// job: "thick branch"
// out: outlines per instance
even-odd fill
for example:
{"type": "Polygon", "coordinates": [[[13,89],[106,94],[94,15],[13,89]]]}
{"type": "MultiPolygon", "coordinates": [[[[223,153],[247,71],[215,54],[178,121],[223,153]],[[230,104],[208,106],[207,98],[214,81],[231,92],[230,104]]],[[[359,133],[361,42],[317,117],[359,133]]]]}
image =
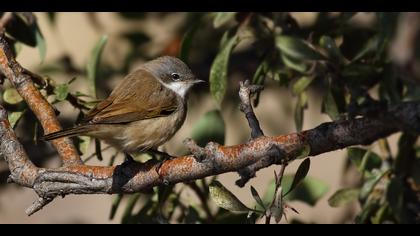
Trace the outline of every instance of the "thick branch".
{"type": "MultiPolygon", "coordinates": [[[[11,82],[36,116],[40,122],[46,134],[61,130],[61,126],[56,118],[54,110],[38,90],[35,86],[29,75],[25,73],[25,69],[16,61],[4,37],[0,35],[0,70],[11,82]]],[[[75,164],[81,164],[82,162],[73,144],[69,138],[62,138],[51,141],[57,150],[65,166],[75,164]]]]}
{"type": "Polygon", "coordinates": [[[8,165],[11,175],[9,176],[9,180],[18,184],[28,187],[32,187],[38,174],[38,169],[34,165],[28,158],[26,153],[23,147],[17,138],[7,119],[7,112],[0,105],[0,153],[6,161],[8,165]]]}
{"type": "Polygon", "coordinates": [[[263,168],[269,165],[293,160],[305,145],[309,145],[311,149],[310,155],[312,156],[354,145],[370,143],[412,125],[410,130],[420,133],[420,103],[410,102],[401,104],[382,116],[373,118],[360,118],[352,120],[325,123],[311,130],[273,137],[263,136],[252,140],[247,143],[233,146],[222,146],[215,143],[208,143],[205,148],[201,148],[191,141],[187,142],[190,149],[197,155],[202,156],[199,161],[192,155],[179,157],[159,163],[153,160],[146,163],[128,162],[115,167],[108,167],[77,165],[63,167],[55,169],[41,169],[37,171],[31,164],[27,164],[27,157],[19,143],[9,148],[8,143],[17,142],[5,118],[3,109],[0,124],[1,149],[14,171],[28,165],[27,171],[22,170],[23,175],[28,177],[19,176],[12,178],[15,182],[33,188],[42,199],[48,199],[57,195],[76,194],[121,193],[129,193],[138,192],[162,184],[173,184],[202,178],[223,173],[239,170],[249,165],[264,162],[263,168]],[[27,178],[33,180],[36,174],[36,179],[31,186],[32,181],[28,182],[20,180],[27,178]],[[267,156],[271,157],[267,162],[267,156]],[[19,150],[15,152],[11,150],[19,150]]]}

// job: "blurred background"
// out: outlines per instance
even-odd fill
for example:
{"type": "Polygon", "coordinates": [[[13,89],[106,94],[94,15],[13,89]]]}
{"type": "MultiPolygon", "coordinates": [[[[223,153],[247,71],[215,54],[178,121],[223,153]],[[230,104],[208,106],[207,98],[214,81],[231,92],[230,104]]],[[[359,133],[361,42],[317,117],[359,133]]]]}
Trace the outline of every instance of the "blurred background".
{"type": "MultiPolygon", "coordinates": [[[[39,49],[20,45],[17,60],[26,68],[40,75],[47,75],[58,84],[64,84],[76,78],[68,87],[71,93],[90,94],[89,82],[85,72],[86,66],[98,41],[106,34],[107,38],[98,68],[96,86],[96,95],[98,99],[105,98],[119,80],[144,62],[162,55],[179,55],[184,36],[203,16],[199,13],[73,13],[34,13],[46,44],[45,58],[41,61],[39,49]]],[[[37,213],[30,217],[26,216],[24,211],[36,198],[34,191],[12,184],[5,184],[8,173],[6,164],[0,159],[0,223],[119,223],[124,212],[124,207],[119,207],[113,220],[109,219],[110,210],[115,196],[105,195],[73,195],[57,199],[37,213]]],[[[347,164],[346,151],[336,151],[317,156],[311,159],[311,168],[308,175],[322,182],[326,191],[314,206],[298,201],[289,202],[300,214],[288,211],[288,222],[295,220],[308,223],[351,223],[360,207],[356,202],[337,208],[329,206],[327,199],[339,188],[355,186],[360,176],[354,171],[343,172],[347,164]]],[[[225,127],[225,145],[233,145],[248,141],[250,131],[245,118],[238,108],[238,95],[239,81],[253,78],[260,61],[252,40],[239,43],[233,51],[229,61],[228,84],[226,94],[221,106],[221,113],[225,127]]],[[[288,86],[279,86],[275,80],[267,80],[255,111],[265,134],[271,136],[296,132],[295,117],[295,105],[298,99],[288,86]]],[[[216,28],[211,24],[203,24],[197,28],[189,49],[188,64],[197,77],[208,81],[211,66],[219,50],[219,42],[231,22],[224,26],[216,28]]],[[[211,97],[208,83],[194,88],[191,94],[187,119],[180,131],[163,148],[172,155],[180,155],[186,152],[181,142],[192,135],[195,125],[207,112],[218,109],[218,103],[211,97]]],[[[56,154],[49,144],[41,142],[35,143],[33,138],[40,129],[24,121],[31,119],[30,114],[23,117],[16,127],[19,137],[33,161],[39,165],[53,167],[59,164],[56,154]]],[[[251,205],[255,202],[249,190],[251,184],[262,194],[273,180],[273,171],[278,170],[280,166],[272,166],[258,172],[256,176],[243,188],[236,187],[237,173],[229,173],[218,176],[218,180],[238,197],[245,205],[251,205]]],[[[302,130],[309,129],[331,120],[327,114],[321,113],[323,95],[316,84],[308,89],[308,103],[303,116],[302,130]]],[[[310,31],[322,30],[322,22],[340,15],[340,13],[325,13],[307,12],[290,14],[296,24],[311,37],[310,31]]],[[[72,126],[79,116],[79,111],[66,101],[55,101],[54,106],[59,112],[59,119],[64,127],[72,126]]],[[[375,13],[356,13],[346,23],[346,27],[360,29],[361,35],[373,27],[376,20],[375,13]]],[[[104,160],[100,162],[97,157],[90,158],[86,164],[99,165],[107,165],[116,150],[109,148],[102,152],[104,160]]],[[[186,202],[197,202],[197,197],[190,190],[182,191],[181,199],[186,202]]],[[[90,142],[82,156],[85,158],[96,152],[94,142],[90,142]]],[[[288,166],[286,173],[294,173],[301,162],[299,159],[288,166]]],[[[120,164],[123,158],[121,154],[115,159],[115,164],[120,164]]],[[[389,140],[393,144],[399,135],[392,135],[389,140]]],[[[121,205],[126,204],[128,198],[123,198],[121,205]]],[[[337,37],[335,42],[342,43],[342,38],[337,37]]],[[[282,223],[287,223],[283,217],[282,223]]]]}

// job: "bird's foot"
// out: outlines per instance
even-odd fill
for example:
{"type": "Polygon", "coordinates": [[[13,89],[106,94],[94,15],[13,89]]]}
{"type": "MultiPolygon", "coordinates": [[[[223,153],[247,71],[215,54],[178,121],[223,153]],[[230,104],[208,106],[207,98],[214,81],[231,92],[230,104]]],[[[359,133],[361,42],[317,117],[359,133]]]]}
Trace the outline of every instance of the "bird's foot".
{"type": "Polygon", "coordinates": [[[153,155],[154,156],[158,155],[159,156],[161,157],[161,161],[164,161],[174,159],[175,157],[168,154],[169,153],[159,151],[157,150],[152,149],[147,151],[148,153],[153,155]]]}
{"type": "Polygon", "coordinates": [[[130,163],[135,162],[135,161],[131,155],[127,153],[124,153],[125,157],[125,161],[123,162],[127,163],[130,163]]]}

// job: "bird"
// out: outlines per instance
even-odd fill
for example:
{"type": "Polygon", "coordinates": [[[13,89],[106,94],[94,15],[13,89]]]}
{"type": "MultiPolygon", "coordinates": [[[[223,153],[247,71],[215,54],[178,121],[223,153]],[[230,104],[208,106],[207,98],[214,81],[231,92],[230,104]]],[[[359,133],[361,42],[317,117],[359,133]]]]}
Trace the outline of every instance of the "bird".
{"type": "Polygon", "coordinates": [[[155,151],[163,144],[173,137],[183,124],[186,118],[188,94],[189,90],[196,84],[204,81],[197,79],[187,65],[180,59],[170,56],[163,56],[145,63],[129,74],[124,79],[118,83],[109,96],[94,106],[76,126],[42,136],[47,141],[63,137],[88,136],[102,140],[127,154],[155,151]]]}

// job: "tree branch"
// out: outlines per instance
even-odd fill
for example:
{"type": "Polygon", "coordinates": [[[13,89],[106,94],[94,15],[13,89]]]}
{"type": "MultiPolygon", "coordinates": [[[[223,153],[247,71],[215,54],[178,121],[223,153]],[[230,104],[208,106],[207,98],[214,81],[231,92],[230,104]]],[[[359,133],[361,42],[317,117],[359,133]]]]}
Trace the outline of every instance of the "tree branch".
{"type": "MultiPolygon", "coordinates": [[[[249,165],[256,166],[260,163],[265,163],[261,167],[293,160],[305,145],[309,145],[311,149],[310,155],[312,156],[358,144],[365,145],[398,131],[408,129],[416,132],[420,132],[420,102],[405,102],[379,117],[371,118],[367,117],[350,120],[324,123],[313,129],[297,133],[272,137],[261,136],[246,143],[232,146],[222,146],[211,142],[203,148],[199,147],[192,141],[187,142],[187,146],[194,151],[194,155],[183,156],[159,163],[155,161],[150,161],[145,163],[129,162],[116,166],[107,167],[79,165],[65,166],[55,169],[41,169],[34,171],[34,167],[28,169],[30,174],[22,171],[25,175],[29,175],[33,181],[22,181],[20,175],[12,174],[14,182],[33,188],[41,198],[47,199],[60,195],[74,194],[121,193],[129,193],[138,192],[162,184],[172,184],[189,181],[223,173],[239,170],[249,165]],[[193,156],[198,155],[205,157],[199,161],[193,156]],[[408,128],[407,124],[415,125],[408,128]]],[[[1,147],[7,161],[17,167],[11,167],[12,172],[19,170],[25,165],[27,157],[21,146],[13,147],[5,146],[14,140],[10,134],[11,130],[5,117],[3,109],[0,124],[1,147]],[[21,151],[14,152],[6,150],[13,150],[20,147],[21,151]]]]}
{"type": "MultiPolygon", "coordinates": [[[[38,90],[35,86],[29,75],[25,73],[25,69],[15,60],[6,40],[1,34],[0,36],[0,71],[7,77],[17,90],[20,95],[26,102],[30,108],[34,113],[40,122],[46,134],[61,130],[61,126],[56,118],[54,110],[38,90]]],[[[81,164],[82,162],[80,156],[79,156],[75,147],[69,138],[60,138],[52,141],[53,145],[57,150],[65,166],[77,164],[81,164]]]]}

